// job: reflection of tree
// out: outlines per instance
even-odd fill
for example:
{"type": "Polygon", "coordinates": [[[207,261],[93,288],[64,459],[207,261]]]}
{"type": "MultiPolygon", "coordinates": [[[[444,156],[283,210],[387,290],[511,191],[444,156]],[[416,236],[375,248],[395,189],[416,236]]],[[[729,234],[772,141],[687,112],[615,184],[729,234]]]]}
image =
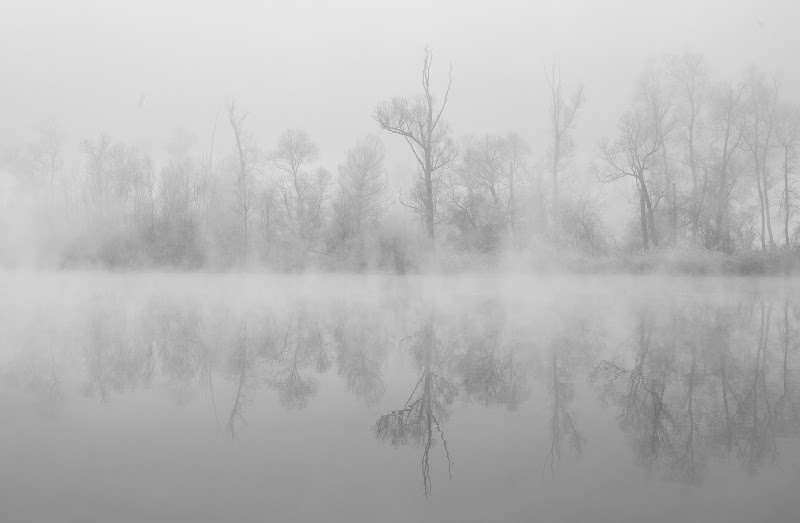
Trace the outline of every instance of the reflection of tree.
{"type": "Polygon", "coordinates": [[[202,371],[204,355],[203,351],[202,320],[197,311],[192,309],[188,310],[176,307],[161,312],[156,318],[156,323],[159,359],[164,373],[173,381],[177,383],[184,383],[194,380],[202,371]]]}
{"type": "Polygon", "coordinates": [[[551,476],[555,477],[561,458],[565,442],[578,459],[582,458],[586,439],[580,431],[571,406],[575,399],[575,383],[577,371],[587,362],[591,362],[593,356],[603,345],[604,331],[602,325],[597,325],[593,318],[579,311],[551,333],[551,337],[548,343],[550,350],[550,357],[543,373],[543,381],[549,397],[549,409],[548,424],[550,444],[544,463],[544,468],[550,467],[551,476]]]}
{"type": "Polygon", "coordinates": [[[471,315],[465,316],[462,329],[465,333],[463,345],[466,351],[457,358],[455,369],[460,378],[460,384],[468,401],[474,401],[486,407],[503,406],[514,411],[528,398],[529,390],[526,373],[527,369],[519,360],[509,341],[502,339],[505,333],[503,319],[498,313],[497,303],[491,302],[481,310],[480,317],[486,321],[485,325],[471,315]]]}
{"type": "Polygon", "coordinates": [[[313,365],[319,371],[323,371],[330,365],[319,324],[317,319],[309,316],[306,311],[301,309],[296,318],[289,321],[282,339],[276,348],[273,362],[273,376],[270,381],[272,387],[278,391],[280,404],[289,409],[304,409],[310,400],[318,392],[318,383],[315,377],[308,375],[303,371],[313,365]]]}
{"type": "Polygon", "coordinates": [[[714,324],[709,333],[708,346],[712,353],[712,358],[718,360],[716,374],[718,379],[722,406],[721,413],[712,413],[711,431],[710,435],[711,451],[728,455],[732,452],[733,447],[734,413],[734,403],[731,377],[736,371],[731,353],[731,319],[729,315],[725,315],[717,311],[715,315],[714,324]]]}
{"type": "Polygon", "coordinates": [[[87,396],[99,396],[101,403],[108,403],[112,393],[121,393],[142,384],[149,384],[154,370],[152,345],[143,343],[138,334],[144,331],[143,325],[128,318],[123,310],[114,308],[104,311],[97,311],[92,317],[89,323],[89,331],[83,343],[83,353],[87,379],[83,386],[83,393],[87,396]]]}
{"type": "Polygon", "coordinates": [[[516,410],[522,402],[526,400],[529,394],[529,390],[523,366],[518,360],[516,354],[510,351],[501,355],[485,346],[483,347],[472,347],[457,361],[456,370],[461,377],[461,383],[468,401],[474,401],[486,407],[504,406],[511,410],[516,410]]]}
{"type": "Polygon", "coordinates": [[[442,442],[450,473],[452,464],[441,424],[448,418],[448,408],[454,400],[458,392],[457,385],[444,375],[444,352],[436,336],[433,316],[430,316],[415,337],[412,352],[420,371],[420,376],[403,408],[389,412],[381,416],[373,427],[375,437],[394,446],[409,445],[422,446],[423,453],[421,462],[424,492],[427,497],[431,491],[429,457],[430,449],[435,445],[434,428],[442,442]]]}
{"type": "Polygon", "coordinates": [[[672,457],[668,473],[669,477],[688,484],[699,484],[704,476],[707,464],[705,448],[703,444],[695,398],[701,378],[698,366],[697,348],[693,342],[689,346],[690,358],[689,369],[683,380],[686,392],[685,400],[685,411],[676,415],[676,436],[681,436],[680,440],[676,437],[675,445],[672,451],[672,457]]]}
{"type": "Polygon", "coordinates": [[[769,332],[772,303],[766,310],[762,300],[760,307],[760,321],[758,345],[752,373],[752,380],[749,387],[738,402],[738,414],[742,422],[743,433],[738,446],[737,451],[743,466],[748,474],[753,474],[759,470],[767,459],[774,462],[777,458],[777,449],[775,437],[772,407],[770,403],[766,381],[766,354],[769,341],[769,332]]]}
{"type": "Polygon", "coordinates": [[[771,304],[761,301],[756,306],[704,307],[680,318],[674,309],[665,329],[656,329],[649,312],[642,313],[636,328],[638,342],[632,368],[605,360],[596,366],[590,377],[603,403],[613,402],[619,409],[619,426],[631,436],[638,463],[649,471],[663,464],[668,478],[690,484],[699,484],[707,473],[709,456],[720,458],[735,457],[746,474],[755,474],[767,464],[778,462],[778,436],[796,435],[800,430],[798,400],[792,381],[790,354],[794,346],[787,304],[781,322],[780,366],[771,364],[778,359],[770,340],[770,333],[773,323],[771,304]]]}
{"type": "Polygon", "coordinates": [[[545,461],[545,468],[549,465],[552,475],[555,475],[556,469],[561,458],[561,449],[564,441],[567,440],[578,458],[582,457],[585,440],[577,428],[573,414],[568,407],[575,398],[574,378],[572,369],[565,365],[560,365],[559,358],[559,349],[555,346],[552,351],[550,370],[549,391],[551,398],[551,408],[549,424],[551,445],[545,461]]]}
{"type": "Polygon", "coordinates": [[[13,363],[6,371],[10,371],[7,376],[10,381],[35,397],[36,410],[41,414],[43,418],[49,420],[54,418],[62,404],[64,392],[61,379],[58,374],[58,367],[51,341],[50,347],[46,355],[33,350],[22,359],[13,363]]]}
{"type": "Polygon", "coordinates": [[[225,431],[231,438],[235,438],[237,434],[237,424],[247,424],[243,415],[243,411],[249,399],[249,393],[252,386],[250,378],[252,363],[252,359],[248,348],[247,329],[245,324],[240,328],[235,340],[235,348],[231,355],[229,364],[231,374],[235,383],[235,393],[234,400],[225,425],[225,431]]]}
{"type": "Polygon", "coordinates": [[[637,463],[649,472],[656,466],[670,445],[670,432],[673,427],[674,420],[664,401],[666,382],[664,374],[664,359],[658,354],[651,354],[653,342],[653,321],[649,311],[643,311],[637,323],[637,347],[634,365],[629,369],[607,360],[600,362],[591,374],[590,379],[599,389],[601,401],[605,404],[610,400],[620,408],[619,423],[621,428],[632,436],[631,444],[634,449],[637,463]]]}
{"type": "Polygon", "coordinates": [[[335,345],[337,368],[337,373],[344,378],[347,390],[370,405],[377,403],[384,393],[384,386],[382,374],[386,355],[382,341],[378,332],[373,325],[363,321],[347,321],[360,315],[349,314],[340,316],[333,331],[335,345]]]}
{"type": "Polygon", "coordinates": [[[794,433],[800,432],[800,401],[791,382],[790,369],[790,353],[798,346],[793,342],[794,334],[789,323],[789,301],[784,302],[782,350],[780,379],[781,385],[781,394],[775,404],[774,412],[777,434],[784,436],[794,433]]]}

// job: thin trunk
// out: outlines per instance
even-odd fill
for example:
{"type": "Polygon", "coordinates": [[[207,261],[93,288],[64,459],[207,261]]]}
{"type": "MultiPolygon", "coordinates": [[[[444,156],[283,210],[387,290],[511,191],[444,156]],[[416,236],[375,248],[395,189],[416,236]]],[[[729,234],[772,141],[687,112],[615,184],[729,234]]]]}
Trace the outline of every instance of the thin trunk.
{"type": "MultiPolygon", "coordinates": [[[[775,107],[774,102],[768,116],[768,123],[761,158],[761,169],[764,192],[764,204],[765,208],[767,229],[770,245],[770,249],[775,249],[775,242],[773,234],[770,210],[770,206],[768,192],[769,185],[768,180],[768,176],[769,172],[767,164],[769,150],[774,128],[775,114],[775,107]]],[[[776,90],[774,100],[777,100],[777,92],[776,90]]]]}
{"type": "Polygon", "coordinates": [[[558,128],[556,128],[555,133],[552,174],[553,182],[552,220],[554,231],[556,230],[559,219],[559,200],[558,177],[558,168],[560,152],[560,137],[558,132],[558,128]]]}
{"type": "Polygon", "coordinates": [[[640,225],[642,234],[643,246],[644,250],[648,250],[650,242],[649,237],[649,232],[646,208],[643,185],[640,180],[637,179],[637,185],[639,190],[640,202],[640,225]]]}
{"type": "Polygon", "coordinates": [[[543,168],[539,167],[537,178],[537,196],[538,200],[537,221],[538,232],[542,234],[545,230],[546,213],[545,212],[545,202],[543,190],[543,168]]]}
{"type": "Polygon", "coordinates": [[[652,200],[643,180],[642,184],[648,219],[649,224],[648,225],[650,233],[650,239],[654,248],[659,246],[659,240],[655,222],[654,208],[652,204],[652,200]]]}
{"type": "Polygon", "coordinates": [[[677,212],[676,189],[676,185],[672,171],[669,169],[666,145],[662,135],[661,144],[662,155],[667,182],[667,186],[669,205],[669,240],[672,245],[677,244],[677,212]]]}
{"type": "Polygon", "coordinates": [[[677,243],[678,223],[677,191],[677,184],[673,179],[671,189],[672,193],[671,226],[671,240],[673,245],[677,243]]]}
{"type": "Polygon", "coordinates": [[[724,248],[723,241],[723,233],[725,229],[725,222],[727,219],[728,206],[727,181],[728,144],[730,135],[730,128],[726,132],[720,168],[720,180],[718,192],[718,205],[715,230],[713,243],[715,248],[724,248]]]}
{"type": "Polygon", "coordinates": [[[427,107],[427,132],[424,138],[425,173],[426,205],[426,226],[431,243],[434,244],[435,240],[435,233],[433,183],[433,167],[431,155],[433,146],[432,139],[434,128],[433,101],[428,90],[427,77],[426,79],[425,90],[428,102],[427,107]]]}
{"type": "Polygon", "coordinates": [[[788,378],[787,380],[788,372],[788,361],[790,342],[789,319],[789,305],[788,301],[784,301],[784,324],[785,328],[783,350],[784,354],[783,361],[783,374],[784,390],[783,395],[788,398],[788,378]]]}
{"type": "Polygon", "coordinates": [[[785,214],[784,221],[785,243],[787,250],[790,248],[789,227],[790,210],[789,189],[789,147],[784,147],[784,160],[783,164],[784,178],[784,196],[785,214]]]}
{"type": "Polygon", "coordinates": [[[772,227],[769,202],[767,178],[767,172],[765,166],[762,165],[762,175],[764,198],[764,202],[765,218],[766,224],[770,247],[770,249],[775,249],[775,244],[772,227]]]}
{"type": "Polygon", "coordinates": [[[517,226],[515,192],[515,183],[513,169],[509,181],[509,225],[511,230],[513,246],[516,251],[520,249],[517,226]]]}
{"type": "Polygon", "coordinates": [[[428,166],[426,167],[425,178],[425,188],[426,192],[425,197],[425,215],[426,227],[429,238],[432,243],[435,239],[434,218],[433,184],[432,181],[432,175],[428,166]]]}
{"type": "Polygon", "coordinates": [[[689,126],[689,137],[688,141],[689,155],[689,165],[692,178],[691,226],[691,233],[692,243],[696,244],[700,211],[702,207],[702,202],[698,202],[698,180],[696,160],[694,145],[694,135],[695,113],[694,103],[692,103],[692,114],[689,126]]]}
{"type": "Polygon", "coordinates": [[[732,452],[732,432],[730,408],[727,391],[727,359],[721,353],[720,358],[721,380],[723,404],[725,413],[726,427],[726,444],[728,453],[732,452]]]}
{"type": "Polygon", "coordinates": [[[759,211],[761,231],[761,235],[760,235],[762,251],[766,251],[766,228],[765,217],[764,196],[764,192],[762,188],[761,178],[759,172],[758,165],[758,161],[756,161],[756,170],[755,175],[757,184],[759,204],[759,211]]]}
{"type": "Polygon", "coordinates": [[[708,187],[708,169],[707,166],[704,170],[702,183],[699,200],[697,203],[698,205],[696,211],[696,220],[694,226],[695,230],[693,234],[697,235],[696,234],[702,215],[702,210],[705,203],[705,199],[708,187]]]}

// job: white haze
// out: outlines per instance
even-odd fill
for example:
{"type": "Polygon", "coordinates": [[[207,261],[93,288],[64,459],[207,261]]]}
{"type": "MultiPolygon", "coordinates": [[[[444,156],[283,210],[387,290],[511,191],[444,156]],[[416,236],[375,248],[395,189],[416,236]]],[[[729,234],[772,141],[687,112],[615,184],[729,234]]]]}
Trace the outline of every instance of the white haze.
{"type": "MultiPolygon", "coordinates": [[[[356,140],[377,128],[370,116],[376,103],[389,96],[417,93],[423,47],[434,49],[434,83],[443,88],[448,62],[453,64],[455,80],[448,115],[456,135],[517,132],[532,144],[535,158],[547,149],[547,87],[542,68],[558,58],[566,85],[584,81],[588,102],[575,135],[580,160],[574,169],[583,171],[600,137],[613,133],[615,122],[631,99],[636,79],[648,60],[688,50],[706,55],[715,79],[737,78],[746,67],[756,62],[764,71],[781,73],[785,94],[800,91],[800,70],[795,65],[800,42],[792,0],[680,0],[671,2],[639,0],[533,2],[529,1],[307,1],[184,1],[4,0],[0,18],[0,66],[4,79],[0,86],[0,145],[20,144],[43,114],[55,115],[68,131],[73,168],[78,164],[77,143],[102,132],[163,157],[163,144],[178,126],[191,130],[207,144],[218,112],[232,96],[251,112],[249,123],[258,143],[271,148],[283,128],[304,128],[321,147],[321,163],[333,168],[356,140]]],[[[402,145],[389,140],[388,170],[408,171],[413,165],[402,145]]],[[[218,150],[229,150],[230,132],[219,132],[218,150]]]]}

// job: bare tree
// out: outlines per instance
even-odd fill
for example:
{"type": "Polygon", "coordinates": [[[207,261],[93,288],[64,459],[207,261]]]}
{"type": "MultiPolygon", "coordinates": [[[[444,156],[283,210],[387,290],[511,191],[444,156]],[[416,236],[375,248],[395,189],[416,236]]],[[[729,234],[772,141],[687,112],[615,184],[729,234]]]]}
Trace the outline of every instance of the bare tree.
{"type": "Polygon", "coordinates": [[[790,247],[789,225],[791,214],[790,183],[790,175],[794,174],[798,161],[798,146],[800,146],[800,106],[794,105],[785,105],[778,108],[776,131],[776,139],[780,147],[783,179],[784,231],[786,249],[790,247]]]}
{"type": "Polygon", "coordinates": [[[484,252],[493,252],[498,248],[507,223],[507,197],[505,188],[501,183],[506,173],[507,146],[504,138],[494,135],[486,135],[479,138],[469,137],[465,138],[460,162],[449,180],[450,221],[459,231],[461,240],[465,247],[478,249],[484,252]]]}
{"type": "Polygon", "coordinates": [[[530,147],[518,134],[511,132],[505,138],[506,151],[503,174],[500,183],[505,186],[507,193],[507,218],[515,249],[520,249],[520,211],[522,206],[523,190],[528,183],[527,179],[529,166],[530,147]]]}
{"type": "Polygon", "coordinates": [[[778,95],[778,80],[773,78],[772,85],[768,83],[765,75],[753,66],[747,73],[745,83],[748,99],[748,106],[746,131],[743,135],[744,143],[751,153],[759,199],[762,250],[766,250],[766,239],[768,235],[770,248],[774,248],[775,244],[772,228],[769,201],[769,182],[767,161],[774,136],[775,113],[778,95]]]}
{"type": "Polygon", "coordinates": [[[745,95],[744,86],[740,85],[735,87],[730,84],[726,83],[718,86],[715,93],[712,120],[712,130],[716,141],[715,154],[716,169],[718,172],[717,201],[714,233],[711,239],[711,247],[729,249],[727,224],[729,212],[729,201],[737,179],[731,168],[735,152],[741,148],[743,135],[742,125],[746,114],[745,95]]]}
{"type": "MultiPolygon", "coordinates": [[[[643,248],[658,247],[660,241],[655,219],[655,213],[658,203],[665,193],[673,193],[670,199],[674,205],[674,187],[665,153],[666,137],[673,127],[671,112],[672,106],[669,94],[661,85],[659,73],[651,63],[641,80],[639,95],[634,107],[623,115],[618,124],[618,136],[613,143],[606,139],[601,142],[600,163],[595,165],[595,173],[601,181],[607,182],[629,177],[634,179],[639,199],[639,218],[643,248]]],[[[671,213],[674,218],[674,206],[671,213]]]]}
{"type": "Polygon", "coordinates": [[[385,154],[384,147],[377,136],[370,135],[360,141],[346,153],[346,161],[338,166],[338,191],[333,207],[336,239],[348,250],[354,242],[360,262],[364,263],[367,227],[376,223],[385,208],[388,182],[383,166],[385,154]]]}
{"type": "Polygon", "coordinates": [[[443,170],[455,160],[456,148],[450,136],[449,124],[441,118],[446,107],[453,78],[451,66],[448,85],[443,100],[439,106],[431,90],[430,79],[432,52],[426,47],[422,73],[422,82],[423,94],[412,99],[404,97],[395,97],[378,105],[375,110],[373,117],[383,130],[403,137],[411,150],[418,165],[419,178],[411,196],[412,202],[400,202],[414,210],[422,216],[430,239],[435,240],[437,191],[443,170]]]}
{"type": "Polygon", "coordinates": [[[269,257],[272,252],[273,244],[276,234],[276,229],[278,218],[278,211],[279,207],[277,191],[274,185],[270,184],[262,190],[260,197],[260,204],[258,210],[266,244],[266,255],[269,257]]]}
{"type": "Polygon", "coordinates": [[[552,182],[552,216],[553,226],[557,225],[559,214],[559,165],[562,160],[569,157],[573,154],[574,144],[569,133],[576,126],[576,116],[585,102],[582,82],[578,84],[568,101],[564,97],[560,69],[554,60],[549,72],[545,68],[545,75],[550,91],[550,110],[552,146],[552,162],[551,166],[552,182]]]}
{"type": "Polygon", "coordinates": [[[219,114],[219,110],[215,117],[208,148],[201,150],[197,156],[197,163],[198,177],[192,198],[198,218],[198,221],[201,226],[206,226],[208,217],[215,203],[216,195],[216,181],[213,176],[214,162],[214,146],[219,114]]]}
{"type": "Polygon", "coordinates": [[[624,113],[618,124],[619,136],[612,142],[605,138],[601,143],[599,164],[595,164],[595,173],[602,182],[609,182],[629,177],[634,180],[639,198],[639,219],[644,249],[659,245],[655,222],[655,210],[661,196],[653,192],[654,178],[654,165],[657,159],[655,155],[661,148],[663,143],[655,125],[641,109],[624,113]]]}
{"type": "Polygon", "coordinates": [[[235,211],[242,221],[243,242],[242,247],[242,260],[246,261],[248,254],[248,233],[249,219],[254,209],[255,200],[254,196],[255,190],[254,177],[258,159],[258,150],[252,138],[245,128],[245,123],[248,113],[237,110],[235,100],[230,100],[227,109],[229,122],[234,135],[235,143],[235,170],[236,174],[235,189],[235,211]]]}
{"type": "Polygon", "coordinates": [[[672,93],[664,80],[663,73],[656,62],[649,62],[641,81],[640,94],[641,100],[655,139],[660,141],[660,157],[655,157],[653,164],[660,175],[663,186],[663,193],[666,198],[669,240],[674,245],[677,240],[677,219],[678,215],[677,206],[677,183],[669,152],[670,141],[668,140],[675,126],[672,93]]]}
{"type": "Polygon", "coordinates": [[[42,155],[42,165],[44,173],[48,177],[49,183],[49,194],[51,209],[54,205],[55,185],[55,178],[63,166],[63,145],[65,138],[65,133],[59,125],[52,117],[48,117],[38,124],[38,130],[41,136],[39,141],[42,155]]]}
{"type": "Polygon", "coordinates": [[[505,137],[489,134],[479,137],[465,137],[460,161],[448,181],[449,210],[448,219],[458,230],[460,240],[468,247],[476,247],[485,252],[493,251],[499,247],[505,233],[509,231],[514,248],[519,248],[519,215],[521,191],[525,183],[529,150],[528,146],[517,134],[511,133],[505,137]]]}
{"type": "Polygon", "coordinates": [[[314,172],[309,171],[309,164],[318,158],[319,150],[305,131],[297,129],[288,129],[281,134],[277,147],[270,155],[271,160],[281,174],[278,184],[280,195],[289,225],[295,237],[301,241],[303,251],[311,249],[322,224],[323,214],[323,206],[328,197],[328,187],[331,177],[325,169],[318,169],[314,172]]]}
{"type": "Polygon", "coordinates": [[[707,66],[702,55],[686,53],[678,56],[670,56],[665,59],[670,73],[678,87],[679,96],[678,115],[681,131],[681,138],[685,147],[685,155],[684,162],[689,168],[692,183],[689,216],[692,243],[696,242],[700,220],[701,211],[703,207],[706,190],[705,181],[700,179],[700,174],[702,158],[698,150],[698,146],[701,139],[699,135],[703,126],[703,110],[707,103],[708,91],[707,66]]]}
{"type": "Polygon", "coordinates": [[[85,140],[82,144],[81,148],[83,153],[87,156],[86,171],[88,176],[87,183],[90,195],[101,215],[105,214],[109,204],[109,185],[110,151],[112,147],[111,139],[105,134],[101,134],[97,140],[85,140]]]}

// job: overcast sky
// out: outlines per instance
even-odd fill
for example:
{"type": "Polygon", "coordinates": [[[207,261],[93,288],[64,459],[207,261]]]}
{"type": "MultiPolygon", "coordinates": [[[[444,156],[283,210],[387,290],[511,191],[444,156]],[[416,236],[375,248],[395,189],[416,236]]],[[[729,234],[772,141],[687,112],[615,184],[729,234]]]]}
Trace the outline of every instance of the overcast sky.
{"type": "MultiPolygon", "coordinates": [[[[176,127],[189,128],[207,143],[217,112],[232,95],[251,113],[249,124],[261,147],[270,148],[283,128],[303,127],[322,148],[322,160],[333,170],[346,149],[364,134],[378,130],[370,115],[376,103],[385,97],[417,93],[424,46],[434,50],[434,87],[440,91],[445,85],[448,63],[452,63],[455,77],[448,116],[458,137],[465,134],[518,132],[530,141],[537,156],[546,149],[547,99],[543,67],[557,56],[567,85],[583,79],[588,100],[576,134],[580,157],[589,158],[601,136],[613,133],[615,122],[631,99],[636,79],[648,59],[689,50],[706,54],[715,78],[736,78],[751,62],[782,75],[785,95],[796,100],[800,91],[800,20],[795,0],[669,0],[475,1],[459,0],[218,1],[4,0],[0,2],[0,149],[23,142],[42,114],[53,113],[67,130],[72,144],[103,131],[156,153],[176,127]]],[[[400,144],[390,144],[390,170],[410,165],[400,144]]],[[[220,113],[219,148],[226,147],[228,130],[220,113]]]]}

